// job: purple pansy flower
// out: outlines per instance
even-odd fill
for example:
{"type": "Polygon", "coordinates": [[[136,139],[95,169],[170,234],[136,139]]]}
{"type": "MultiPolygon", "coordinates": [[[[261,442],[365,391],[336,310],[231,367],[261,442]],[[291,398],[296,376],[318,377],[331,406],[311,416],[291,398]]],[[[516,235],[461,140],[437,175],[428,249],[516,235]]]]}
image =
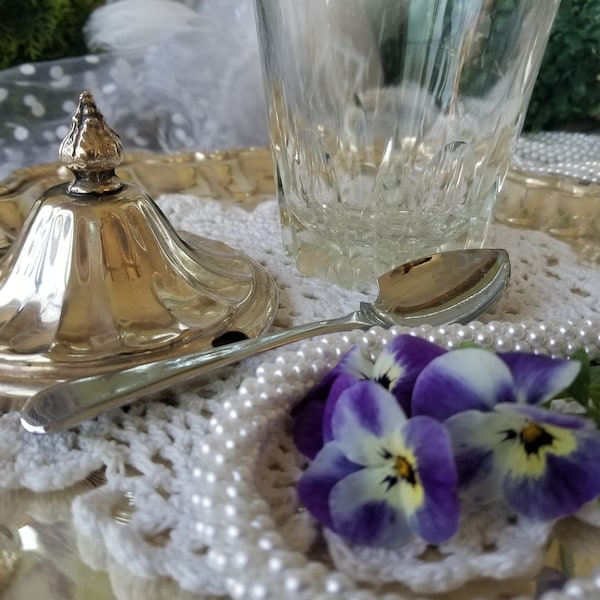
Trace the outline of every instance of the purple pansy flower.
{"type": "Polygon", "coordinates": [[[584,504],[600,495],[600,436],[598,430],[587,419],[556,413],[539,407],[514,404],[498,404],[493,412],[471,411],[457,414],[444,422],[452,437],[461,482],[469,498],[479,502],[491,501],[503,498],[517,512],[531,518],[549,520],[575,513],[584,504]]]}
{"type": "Polygon", "coordinates": [[[447,351],[437,345],[417,337],[406,334],[394,338],[382,351],[374,364],[364,356],[359,347],[352,348],[311,392],[304,399],[293,412],[295,417],[293,435],[297,448],[308,458],[314,458],[325,442],[331,440],[331,418],[335,404],[343,391],[359,381],[368,380],[375,382],[393,394],[406,414],[410,414],[410,400],[413,386],[418,375],[429,362],[447,351]]]}
{"type": "Polygon", "coordinates": [[[443,425],[427,416],[407,418],[394,396],[381,386],[369,381],[363,381],[346,388],[338,397],[331,415],[332,439],[323,446],[300,480],[299,497],[312,514],[325,525],[353,544],[386,547],[400,546],[416,534],[430,543],[439,543],[453,536],[458,528],[459,506],[456,489],[457,475],[449,436],[443,425]]]}
{"type": "Polygon", "coordinates": [[[414,387],[412,402],[412,414],[425,414],[442,421],[456,413],[471,409],[490,411],[498,403],[515,402],[539,405],[549,400],[570,385],[579,373],[581,366],[579,361],[563,359],[554,359],[546,356],[527,353],[512,353],[498,354],[479,348],[463,348],[448,352],[432,361],[423,369],[414,387]]]}
{"type": "Polygon", "coordinates": [[[469,348],[453,351],[432,361],[421,373],[414,388],[412,413],[431,416],[443,422],[451,434],[461,487],[467,497],[479,502],[503,499],[518,513],[536,519],[554,519],[575,512],[585,503],[600,495],[600,461],[595,459],[600,453],[600,433],[588,420],[576,416],[559,414],[538,406],[569,386],[582,368],[578,361],[553,359],[545,356],[521,353],[496,354],[482,349],[469,348]]]}

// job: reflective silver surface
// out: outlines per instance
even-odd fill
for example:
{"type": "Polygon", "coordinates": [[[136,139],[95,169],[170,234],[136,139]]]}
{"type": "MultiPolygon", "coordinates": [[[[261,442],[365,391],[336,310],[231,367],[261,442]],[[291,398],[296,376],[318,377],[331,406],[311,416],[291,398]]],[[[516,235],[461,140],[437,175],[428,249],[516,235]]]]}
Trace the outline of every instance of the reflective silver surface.
{"type": "MultiPolygon", "coordinates": [[[[214,339],[231,330],[243,332],[245,338],[258,336],[271,324],[277,305],[277,290],[271,277],[260,264],[218,241],[176,232],[154,201],[139,186],[121,181],[114,170],[121,162],[121,144],[117,134],[107,126],[88,92],[84,92],[60,151],[60,156],[75,178],[48,188],[34,203],[18,234],[0,261],[0,410],[18,409],[29,395],[60,380],[80,377],[210,348],[214,339]]],[[[5,209],[19,205],[11,199],[5,209]]]]}
{"type": "MultiPolygon", "coordinates": [[[[73,523],[72,503],[77,496],[104,485],[106,481],[102,471],[96,471],[84,480],[67,489],[38,493],[26,489],[12,490],[0,489],[0,597],[4,600],[30,600],[37,598],[48,600],[156,600],[164,598],[183,600],[215,600],[213,596],[193,594],[182,589],[170,578],[143,579],[132,574],[125,565],[118,563],[108,552],[102,539],[83,535],[73,523]]],[[[132,517],[124,494],[122,504],[109,507],[116,523],[126,528],[132,517]]]]}
{"type": "Polygon", "coordinates": [[[437,325],[454,322],[464,323],[472,320],[487,310],[500,298],[509,280],[510,266],[508,255],[505,250],[485,249],[471,249],[438,254],[407,263],[382,276],[379,280],[380,293],[374,304],[363,303],[359,310],[344,317],[308,324],[258,338],[234,343],[212,350],[149,362],[126,369],[65,382],[40,391],[25,403],[22,410],[21,424],[30,432],[47,433],[71,427],[110,409],[127,404],[145,394],[156,392],[182,380],[237,361],[257,353],[312,336],[379,325],[387,327],[397,324],[411,326],[427,323],[437,325]]]}

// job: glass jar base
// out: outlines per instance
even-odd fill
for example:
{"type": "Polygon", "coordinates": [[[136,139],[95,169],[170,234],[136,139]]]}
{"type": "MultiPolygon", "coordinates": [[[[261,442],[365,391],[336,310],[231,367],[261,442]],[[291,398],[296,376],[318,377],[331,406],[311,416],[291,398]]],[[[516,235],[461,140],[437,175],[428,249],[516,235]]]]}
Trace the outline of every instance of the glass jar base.
{"type": "Polygon", "coordinates": [[[440,244],[433,242],[429,245],[423,245],[423,241],[398,238],[386,239],[379,239],[375,245],[355,245],[349,246],[344,239],[337,243],[335,232],[329,232],[294,228],[284,232],[285,250],[287,255],[295,258],[296,266],[299,272],[306,276],[319,278],[348,289],[371,290],[378,277],[400,265],[415,259],[439,252],[476,247],[482,247],[481,243],[476,244],[470,243],[464,234],[440,244]]]}

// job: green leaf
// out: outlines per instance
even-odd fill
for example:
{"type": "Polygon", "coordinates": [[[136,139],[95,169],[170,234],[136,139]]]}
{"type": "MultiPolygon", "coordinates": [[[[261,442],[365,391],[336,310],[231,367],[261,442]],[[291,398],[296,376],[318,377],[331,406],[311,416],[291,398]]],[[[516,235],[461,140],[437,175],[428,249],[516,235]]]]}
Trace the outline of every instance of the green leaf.
{"type": "Polygon", "coordinates": [[[581,368],[577,376],[570,386],[558,394],[555,398],[572,398],[587,409],[589,406],[589,395],[591,372],[590,360],[585,350],[579,349],[569,358],[572,360],[577,360],[581,362],[581,368]]]}
{"type": "Polygon", "coordinates": [[[458,346],[458,348],[472,348],[485,349],[479,344],[475,342],[466,340],[461,342],[458,346]]]}
{"type": "Polygon", "coordinates": [[[592,420],[598,429],[600,429],[600,409],[593,407],[588,407],[586,415],[588,419],[592,420]]]}
{"type": "Polygon", "coordinates": [[[594,406],[597,406],[600,410],[600,365],[594,365],[590,367],[590,378],[588,391],[590,400],[594,406]]]}

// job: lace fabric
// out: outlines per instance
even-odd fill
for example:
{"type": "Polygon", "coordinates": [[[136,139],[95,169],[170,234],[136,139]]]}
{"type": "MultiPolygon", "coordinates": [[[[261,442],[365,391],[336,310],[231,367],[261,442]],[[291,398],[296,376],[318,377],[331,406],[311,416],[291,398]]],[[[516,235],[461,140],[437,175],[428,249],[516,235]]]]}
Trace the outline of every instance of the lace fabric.
{"type": "MultiPolygon", "coordinates": [[[[484,510],[463,515],[460,530],[451,540],[432,549],[425,541],[417,538],[398,549],[385,549],[362,547],[351,547],[334,533],[326,530],[323,535],[326,549],[321,549],[319,559],[355,582],[372,590],[400,582],[407,588],[420,594],[446,592],[459,587],[472,579],[489,578],[500,579],[532,576],[541,565],[544,550],[552,528],[551,523],[516,520],[501,506],[486,506],[484,510]]],[[[314,549],[320,542],[318,527],[308,514],[299,508],[294,489],[306,462],[295,449],[290,434],[290,419],[281,409],[279,417],[264,425],[262,436],[265,440],[259,452],[255,453],[255,489],[249,484],[245,496],[252,498],[252,493],[265,499],[268,505],[268,515],[272,521],[270,532],[279,534],[283,542],[272,550],[275,554],[283,548],[316,558],[314,549]]],[[[240,552],[245,547],[242,542],[239,546],[240,552]]]]}

